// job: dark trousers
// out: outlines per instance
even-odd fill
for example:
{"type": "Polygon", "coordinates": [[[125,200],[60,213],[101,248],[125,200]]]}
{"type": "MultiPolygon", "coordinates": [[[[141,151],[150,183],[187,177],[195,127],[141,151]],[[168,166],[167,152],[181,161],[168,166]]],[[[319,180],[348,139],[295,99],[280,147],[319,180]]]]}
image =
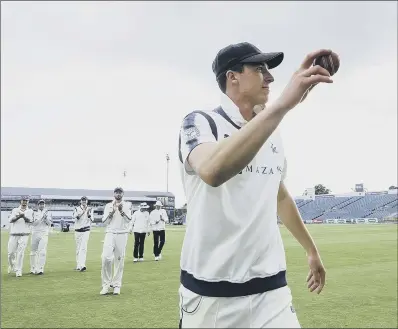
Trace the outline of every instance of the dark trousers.
{"type": "Polygon", "coordinates": [[[144,244],[146,236],[147,233],[140,233],[134,232],[135,241],[134,242],[134,249],[133,254],[134,258],[143,258],[144,250],[144,244]]]}
{"type": "Polygon", "coordinates": [[[153,231],[154,245],[153,252],[155,257],[157,257],[161,254],[163,247],[165,243],[165,230],[162,230],[158,231],[153,231]]]}

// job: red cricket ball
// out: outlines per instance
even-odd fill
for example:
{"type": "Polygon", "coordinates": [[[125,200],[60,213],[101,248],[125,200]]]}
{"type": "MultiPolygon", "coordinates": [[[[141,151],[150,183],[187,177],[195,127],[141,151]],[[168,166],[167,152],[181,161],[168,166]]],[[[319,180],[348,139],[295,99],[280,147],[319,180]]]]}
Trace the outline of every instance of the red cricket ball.
{"type": "Polygon", "coordinates": [[[317,57],[314,62],[314,65],[318,65],[326,69],[330,74],[330,76],[333,76],[338,70],[340,66],[340,61],[339,57],[336,53],[332,52],[331,54],[317,57]]]}

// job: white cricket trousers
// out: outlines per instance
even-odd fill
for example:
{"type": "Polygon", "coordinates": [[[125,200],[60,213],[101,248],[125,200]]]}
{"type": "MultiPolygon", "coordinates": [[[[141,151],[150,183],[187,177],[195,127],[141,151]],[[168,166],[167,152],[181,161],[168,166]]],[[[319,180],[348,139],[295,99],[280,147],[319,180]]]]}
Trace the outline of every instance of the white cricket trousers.
{"type": "Polygon", "coordinates": [[[28,243],[29,237],[29,235],[25,235],[21,236],[17,235],[11,235],[9,236],[8,247],[8,265],[16,272],[22,272],[23,266],[24,255],[26,247],[28,243]]]}
{"type": "Polygon", "coordinates": [[[77,263],[76,269],[80,269],[87,266],[86,265],[87,247],[90,235],[90,231],[82,232],[76,232],[75,230],[76,253],[76,265],[77,263]]]}
{"type": "Polygon", "coordinates": [[[127,243],[128,239],[128,233],[106,233],[103,246],[102,261],[102,269],[101,273],[102,283],[102,287],[109,287],[111,286],[120,288],[122,284],[122,280],[126,250],[127,243]],[[114,273],[112,278],[112,266],[114,262],[114,273]]]}
{"type": "Polygon", "coordinates": [[[46,261],[46,257],[48,241],[48,232],[33,231],[31,238],[31,247],[30,258],[31,272],[35,273],[38,272],[44,272],[44,268],[46,261]]]}
{"type": "Polygon", "coordinates": [[[180,328],[301,328],[292,304],[292,297],[290,289],[288,286],[273,290],[264,293],[240,297],[208,297],[200,296],[192,292],[181,285],[179,290],[180,296],[180,328]]]}

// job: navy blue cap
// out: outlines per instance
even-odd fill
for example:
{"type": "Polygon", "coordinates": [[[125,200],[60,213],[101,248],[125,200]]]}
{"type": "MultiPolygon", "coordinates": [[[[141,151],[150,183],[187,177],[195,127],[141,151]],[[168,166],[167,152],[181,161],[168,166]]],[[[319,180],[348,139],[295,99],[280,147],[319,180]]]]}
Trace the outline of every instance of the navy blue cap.
{"type": "Polygon", "coordinates": [[[247,42],[242,43],[234,44],[229,45],[218,52],[214,60],[212,65],[212,69],[217,78],[222,74],[226,72],[231,68],[236,65],[242,63],[254,63],[266,63],[269,69],[273,69],[283,62],[284,54],[285,53],[281,52],[263,53],[255,46],[247,42]]]}

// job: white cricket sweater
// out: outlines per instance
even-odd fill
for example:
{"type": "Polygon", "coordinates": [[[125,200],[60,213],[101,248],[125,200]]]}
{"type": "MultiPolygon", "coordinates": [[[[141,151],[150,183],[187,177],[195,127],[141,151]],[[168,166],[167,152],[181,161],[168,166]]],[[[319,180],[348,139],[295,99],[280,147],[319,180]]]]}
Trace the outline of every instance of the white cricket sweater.
{"type": "Polygon", "coordinates": [[[27,223],[24,218],[20,218],[16,221],[14,222],[10,222],[13,220],[20,214],[22,213],[21,207],[16,207],[18,208],[14,208],[9,216],[10,225],[9,230],[9,234],[12,235],[29,235],[31,232],[31,223],[33,222],[34,218],[33,210],[29,208],[27,208],[24,212],[26,217],[28,218],[29,222],[27,223]]]}
{"type": "Polygon", "coordinates": [[[281,287],[286,285],[286,263],[283,243],[277,221],[277,197],[285,166],[285,158],[283,146],[279,131],[275,130],[249,164],[237,175],[218,187],[212,187],[207,184],[193,171],[187,160],[190,153],[195,147],[203,143],[215,142],[229,137],[246,124],[236,105],[224,94],[221,106],[213,111],[207,111],[204,115],[194,112],[185,117],[181,126],[179,152],[181,177],[187,200],[187,226],[181,254],[181,282],[184,287],[200,295],[206,296],[223,297],[241,296],[260,293],[281,287]],[[214,120],[207,120],[206,115],[214,120]]]}
{"type": "Polygon", "coordinates": [[[123,216],[116,206],[115,212],[112,217],[108,217],[112,211],[114,207],[114,202],[109,202],[105,207],[102,222],[106,224],[106,233],[112,233],[116,234],[129,233],[131,219],[132,215],[131,204],[128,202],[122,201],[123,206],[122,211],[125,215],[123,216]]]}

